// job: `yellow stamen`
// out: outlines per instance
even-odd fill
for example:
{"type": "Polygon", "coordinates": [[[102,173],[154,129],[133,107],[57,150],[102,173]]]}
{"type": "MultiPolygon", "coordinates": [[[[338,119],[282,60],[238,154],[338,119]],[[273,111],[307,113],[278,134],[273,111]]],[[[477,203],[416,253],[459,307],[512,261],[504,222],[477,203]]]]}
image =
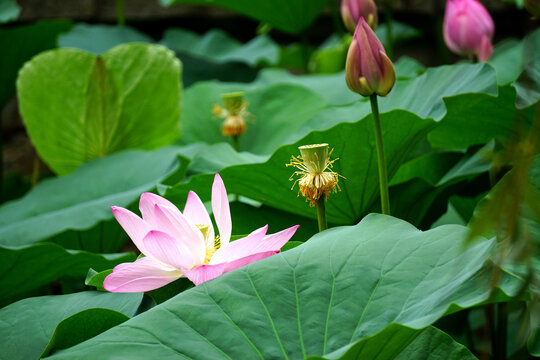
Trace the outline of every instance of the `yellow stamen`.
{"type": "Polygon", "coordinates": [[[332,170],[333,164],[338,159],[328,160],[333,150],[333,148],[325,159],[320,159],[315,152],[315,161],[307,161],[301,156],[296,157],[292,156],[291,162],[285,166],[292,166],[300,170],[294,172],[291,176],[289,180],[293,180],[296,175],[300,175],[300,178],[294,181],[291,191],[298,182],[299,188],[299,192],[310,202],[310,206],[315,206],[317,202],[323,195],[327,198],[331,192],[336,192],[340,189],[338,183],[339,177],[343,177],[332,170]]]}
{"type": "Polygon", "coordinates": [[[208,264],[215,253],[220,247],[220,240],[219,235],[215,237],[212,242],[209,238],[210,232],[209,233],[210,225],[200,224],[195,225],[200,229],[202,233],[204,238],[206,249],[205,256],[203,264],[208,264]]]}

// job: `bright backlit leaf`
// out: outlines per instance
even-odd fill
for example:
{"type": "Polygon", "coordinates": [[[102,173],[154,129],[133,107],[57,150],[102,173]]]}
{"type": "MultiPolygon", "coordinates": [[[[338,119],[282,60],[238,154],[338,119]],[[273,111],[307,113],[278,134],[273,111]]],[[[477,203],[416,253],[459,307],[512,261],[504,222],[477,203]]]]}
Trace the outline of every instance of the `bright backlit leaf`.
{"type": "Polygon", "coordinates": [[[176,139],[179,133],[179,122],[181,85],[180,81],[181,65],[172,52],[159,45],[137,44],[126,44],[118,46],[99,56],[75,49],[60,49],[44,52],[27,62],[21,70],[17,82],[17,89],[21,114],[33,144],[44,161],[58,174],[70,173],[89,160],[129,148],[152,149],[169,144],[176,139]]]}

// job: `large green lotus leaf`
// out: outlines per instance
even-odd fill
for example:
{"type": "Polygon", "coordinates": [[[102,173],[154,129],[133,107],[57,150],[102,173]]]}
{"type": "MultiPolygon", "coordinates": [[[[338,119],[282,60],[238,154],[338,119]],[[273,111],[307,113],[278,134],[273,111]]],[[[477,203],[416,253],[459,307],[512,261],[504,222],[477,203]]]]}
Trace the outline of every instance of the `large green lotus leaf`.
{"type": "Polygon", "coordinates": [[[102,54],[116,46],[127,43],[138,42],[150,43],[154,40],[148,36],[128,26],[118,26],[98,24],[94,25],[79,23],[74,26],[70,31],[58,37],[58,46],[62,48],[77,48],[95,54],[102,54]]]}
{"type": "MultiPolygon", "coordinates": [[[[491,165],[490,161],[494,146],[493,142],[476,151],[471,151],[464,155],[456,152],[432,152],[420,157],[415,158],[401,166],[391,182],[390,193],[391,206],[394,215],[422,228],[427,228],[445,212],[447,199],[452,195],[452,186],[462,182],[461,186],[468,186],[463,184],[464,180],[469,182],[490,169],[491,165]]],[[[380,203],[375,203],[373,211],[380,212],[380,203]]]]}
{"type": "MultiPolygon", "coordinates": [[[[319,111],[327,105],[323,99],[314,93],[302,87],[290,84],[277,84],[258,88],[245,92],[245,99],[249,104],[248,111],[254,115],[254,122],[247,121],[247,131],[239,138],[239,146],[241,151],[247,151],[258,154],[270,154],[279,146],[297,139],[291,137],[297,130],[319,111]]],[[[217,119],[211,112],[214,104],[221,104],[221,94],[237,90],[242,88],[234,85],[215,82],[195,84],[186,91],[184,97],[184,114],[182,118],[182,135],[179,142],[186,144],[197,142],[218,143],[230,140],[220,132],[223,119],[217,119]]]]}
{"type": "Polygon", "coordinates": [[[40,156],[57,174],[68,174],[88,160],[128,148],[154,149],[172,142],[178,137],[181,87],[180,78],[180,63],[171,51],[159,45],[137,44],[125,44],[112,49],[100,57],[77,49],[61,49],[44,52],[25,64],[19,74],[17,82],[20,110],[29,135],[40,156]]]}
{"type": "Polygon", "coordinates": [[[177,28],[172,28],[165,31],[161,44],[178,53],[185,53],[208,60],[215,62],[241,62],[253,66],[263,63],[275,65],[279,59],[279,48],[275,42],[269,37],[265,35],[256,37],[245,44],[241,43],[223,31],[218,29],[212,29],[202,36],[188,30],[177,28]]]}
{"type": "MultiPolygon", "coordinates": [[[[176,147],[168,147],[152,152],[132,150],[122,152],[89,162],[70,175],[44,180],[21,199],[9,202],[0,207],[0,245],[6,247],[14,247],[31,244],[45,240],[70,230],[83,230],[91,228],[99,223],[113,218],[109,207],[113,205],[125,207],[136,201],[142,192],[151,190],[166,177],[185,170],[186,161],[179,162],[177,156],[183,151],[176,147]]],[[[96,241],[100,241],[99,236],[93,235],[96,241]]],[[[81,236],[76,232],[73,236],[81,236]]]]}
{"type": "Polygon", "coordinates": [[[6,23],[17,19],[20,13],[21,9],[19,5],[17,4],[15,0],[0,0],[0,24],[2,23],[6,23]]]}
{"type": "MultiPolygon", "coordinates": [[[[538,45],[535,45],[538,52],[535,58],[526,64],[524,71],[513,85],[517,92],[516,105],[520,110],[536,103],[540,100],[540,50],[538,50],[538,45]]],[[[540,31],[536,41],[540,44],[540,31]]]]}
{"type": "Polygon", "coordinates": [[[0,56],[0,86],[0,109],[12,97],[15,92],[15,82],[17,77],[17,73],[21,66],[35,55],[42,51],[56,47],[56,39],[59,33],[65,32],[72,27],[72,23],[67,21],[41,21],[34,24],[0,29],[0,47],[2,50],[2,56],[0,56]]]}
{"type": "Polygon", "coordinates": [[[92,308],[106,308],[115,310],[131,317],[136,313],[142,299],[142,293],[122,294],[91,292],[83,292],[74,294],[57,296],[45,296],[25,299],[10,305],[0,310],[0,333],[3,345],[0,349],[0,357],[6,359],[37,359],[45,348],[54,332],[57,325],[63,320],[81,311],[92,308]]]}
{"type": "Polygon", "coordinates": [[[456,342],[452,337],[440,330],[432,326],[425,330],[406,348],[395,358],[398,360],[406,360],[410,359],[421,360],[472,360],[477,358],[464,346],[456,342]]]}
{"type": "Polygon", "coordinates": [[[2,259],[0,266],[0,286],[2,290],[0,297],[0,306],[16,301],[35,290],[59,278],[65,277],[83,279],[90,268],[101,270],[109,269],[120,263],[135,260],[135,255],[131,253],[111,254],[97,254],[84,251],[66,250],[59,245],[52,243],[41,243],[15,249],[11,248],[0,247],[0,255],[2,259]]]}
{"type": "Polygon", "coordinates": [[[518,108],[525,108],[537,102],[540,98],[540,46],[540,29],[536,29],[526,36],[523,40],[519,41],[514,39],[507,40],[497,45],[492,58],[489,62],[496,70],[499,84],[504,85],[511,83],[517,89],[517,95],[516,104],[518,108]]]}
{"type": "MultiPolygon", "coordinates": [[[[243,195],[269,206],[304,216],[315,217],[315,209],[309,207],[302,197],[297,197],[298,186],[291,191],[292,181],[287,181],[295,169],[284,165],[290,162],[291,155],[299,155],[298,146],[307,144],[328,143],[334,150],[331,157],[340,159],[334,163],[334,170],[346,177],[339,182],[342,191],[331,195],[326,205],[329,222],[337,224],[354,224],[362,217],[378,198],[379,194],[377,164],[372,119],[370,115],[354,123],[341,123],[325,131],[315,131],[293,144],[280,147],[266,162],[228,166],[224,168],[220,172],[229,193],[243,195]]],[[[386,154],[390,178],[396,171],[407,159],[407,155],[434,125],[434,121],[422,119],[408,112],[397,110],[382,115],[382,126],[384,130],[386,154]]],[[[184,202],[190,189],[196,191],[204,201],[210,200],[209,193],[214,175],[210,174],[193,175],[188,182],[184,182],[160,190],[168,198],[174,202],[184,202]]],[[[228,158],[224,152],[219,154],[214,152],[205,157],[215,162],[222,158],[228,158]]],[[[204,167],[204,157],[192,160],[197,166],[204,167]]]]}
{"type": "Polygon", "coordinates": [[[493,54],[488,63],[495,68],[497,75],[497,80],[499,85],[505,85],[515,81],[523,70],[522,57],[523,47],[523,43],[516,39],[508,39],[497,44],[494,49],[493,54]]]}
{"type": "MultiPolygon", "coordinates": [[[[410,111],[424,118],[430,117],[439,121],[446,113],[443,98],[468,93],[485,93],[493,95],[497,94],[496,74],[492,67],[486,64],[459,64],[430,68],[421,75],[417,77],[409,79],[410,67],[409,62],[403,62],[403,71],[396,65],[396,74],[398,78],[394,87],[387,97],[378,97],[382,113],[396,109],[402,109],[410,111]],[[406,79],[400,80],[400,72],[404,74],[406,79]]],[[[314,75],[296,76],[279,69],[267,69],[262,71],[254,84],[258,86],[276,83],[292,83],[307,87],[334,105],[348,105],[360,99],[361,108],[348,116],[356,116],[356,120],[371,112],[369,101],[348,89],[344,79],[344,73],[329,75],[314,75]]]]}
{"type": "Polygon", "coordinates": [[[281,30],[291,33],[299,33],[310,25],[327,4],[327,0],[297,0],[293,1],[287,0],[260,0],[256,2],[248,0],[160,0],[161,4],[168,6],[175,4],[180,4],[187,3],[204,5],[217,6],[232,10],[256,19],[262,22],[267,23],[281,30]]]}
{"type": "Polygon", "coordinates": [[[367,359],[390,359],[407,360],[411,359],[420,360],[460,360],[465,359],[472,360],[476,358],[466,347],[456,342],[452,337],[440,330],[432,326],[420,331],[397,324],[391,324],[382,331],[372,336],[363,339],[324,356],[310,356],[305,360],[332,360],[337,359],[344,360],[367,359]]]}
{"type": "Polygon", "coordinates": [[[532,120],[534,109],[530,108],[520,110],[515,108],[516,90],[510,86],[500,87],[498,96],[492,96],[487,94],[461,95],[445,99],[448,112],[438,127],[429,134],[428,138],[432,146],[444,148],[466,148],[473,145],[485,144],[494,138],[499,141],[505,142],[515,136],[522,130],[522,126],[530,124],[532,120]]]}
{"type": "Polygon", "coordinates": [[[128,320],[131,318],[121,312],[109,309],[101,308],[90,308],[79,312],[61,321],[56,328],[49,342],[42,353],[40,357],[44,357],[60,349],[65,349],[87,340],[103,332],[128,320]]]}
{"type": "MultiPolygon", "coordinates": [[[[276,83],[290,83],[303,86],[308,88],[327,100],[330,104],[339,105],[350,104],[361,98],[359,95],[349,90],[345,82],[345,74],[342,72],[335,74],[322,74],[294,75],[287,71],[282,69],[272,69],[274,68],[261,71],[259,76],[252,86],[265,86],[276,83]],[[327,90],[332,88],[332,92],[327,90]]],[[[417,76],[424,71],[418,63],[412,64],[415,61],[403,55],[394,65],[398,79],[409,79],[417,76]]],[[[336,38],[331,38],[327,40],[330,43],[334,43],[336,38]]]]}
{"type": "MultiPolygon", "coordinates": [[[[96,337],[58,354],[52,358],[121,358],[266,359],[285,358],[296,359],[308,356],[326,355],[385,330],[387,336],[377,336],[379,345],[372,356],[376,355],[395,333],[395,324],[418,330],[425,328],[444,315],[485,302],[490,296],[491,268],[484,265],[494,242],[483,241],[463,251],[461,242],[469,230],[460,226],[445,226],[423,233],[404,221],[381,215],[369,215],[356,226],[338,227],[323,232],[296,248],[239,269],[180,294],[174,298],[96,337]]],[[[493,300],[504,301],[517,292],[523,283],[515,277],[507,276],[493,300]]]]}
{"type": "Polygon", "coordinates": [[[540,39],[540,29],[537,29],[529,34],[522,40],[508,39],[499,43],[495,46],[493,54],[488,63],[494,67],[497,73],[497,77],[499,85],[505,85],[517,80],[520,74],[522,73],[529,62],[540,55],[538,47],[538,43],[540,39]]]}

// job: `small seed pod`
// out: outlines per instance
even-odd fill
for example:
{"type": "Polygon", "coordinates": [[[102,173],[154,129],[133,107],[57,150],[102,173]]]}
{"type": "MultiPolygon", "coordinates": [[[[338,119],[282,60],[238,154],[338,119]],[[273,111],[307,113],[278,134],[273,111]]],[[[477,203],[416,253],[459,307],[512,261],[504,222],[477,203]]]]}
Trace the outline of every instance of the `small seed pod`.
{"type": "Polygon", "coordinates": [[[222,134],[226,136],[236,137],[242,135],[245,131],[247,126],[246,123],[246,119],[250,120],[252,116],[247,109],[248,103],[244,101],[244,92],[234,92],[232,93],[222,94],[221,96],[224,108],[216,104],[211,112],[217,117],[225,119],[222,125],[222,134]]]}
{"type": "Polygon", "coordinates": [[[310,202],[310,206],[315,206],[317,202],[324,195],[327,199],[331,191],[336,193],[339,189],[338,182],[340,175],[332,170],[332,164],[339,159],[329,160],[332,151],[328,152],[328,144],[312,144],[298,147],[302,156],[297,157],[292,156],[291,162],[285,166],[292,166],[298,169],[291,175],[290,180],[294,179],[295,175],[300,175],[300,178],[296,180],[293,186],[298,183],[300,191],[299,192],[310,202]]]}

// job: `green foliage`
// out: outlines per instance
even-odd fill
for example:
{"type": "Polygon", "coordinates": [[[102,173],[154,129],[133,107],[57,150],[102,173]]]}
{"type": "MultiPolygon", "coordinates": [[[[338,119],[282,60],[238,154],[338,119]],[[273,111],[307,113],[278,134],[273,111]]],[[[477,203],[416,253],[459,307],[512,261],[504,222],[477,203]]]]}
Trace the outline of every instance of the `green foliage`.
{"type": "MultiPolygon", "coordinates": [[[[247,122],[247,130],[240,140],[240,150],[258,154],[270,154],[279,146],[285,144],[291,139],[291,135],[305,124],[326,105],[323,99],[303,87],[286,84],[277,84],[258,88],[251,91],[246,91],[245,99],[249,104],[248,109],[254,116],[254,122],[247,122]]],[[[220,94],[243,89],[242,85],[223,84],[214,82],[197,84],[191,87],[185,92],[184,101],[184,107],[185,115],[182,119],[182,135],[179,142],[186,144],[197,142],[216,143],[230,141],[227,137],[221,134],[221,124],[224,119],[219,119],[210,112],[215,104],[221,104],[220,94]]]]}
{"type": "Polygon", "coordinates": [[[15,0],[0,0],[0,24],[10,22],[16,20],[19,16],[21,9],[19,5],[17,4],[15,0]]]}
{"type": "Polygon", "coordinates": [[[295,0],[294,2],[287,0],[262,0],[255,2],[248,0],[215,0],[211,2],[207,0],[160,0],[161,4],[168,6],[175,4],[189,3],[194,4],[217,6],[232,10],[256,19],[262,22],[267,23],[281,30],[291,33],[298,34],[310,25],[327,3],[327,0],[295,0]]]}
{"type": "Polygon", "coordinates": [[[19,70],[24,63],[29,60],[35,55],[42,51],[56,47],[56,39],[59,33],[65,32],[72,27],[72,22],[56,20],[54,21],[41,21],[34,24],[0,29],[0,46],[3,50],[0,59],[0,92],[0,107],[3,107],[6,102],[12,97],[15,92],[15,81],[19,70]]]}
{"type": "Polygon", "coordinates": [[[263,63],[271,65],[276,64],[279,58],[279,47],[266,35],[256,37],[244,45],[223,31],[217,29],[208,31],[205,35],[201,36],[188,30],[176,28],[178,29],[167,29],[160,43],[179,54],[186,53],[190,55],[215,62],[223,63],[228,62],[241,62],[253,66],[263,63]]]}
{"type": "Polygon", "coordinates": [[[0,285],[4,289],[0,297],[0,307],[26,296],[58,279],[67,277],[82,280],[90,268],[101,270],[109,269],[120,263],[134,261],[135,257],[132,253],[110,254],[99,254],[83,251],[67,250],[56,244],[50,243],[42,243],[16,248],[0,247],[0,254],[2,261],[0,268],[0,285]]]}
{"type": "Polygon", "coordinates": [[[135,44],[125,44],[110,50],[102,56],[96,56],[77,49],[61,49],[44,52],[25,64],[18,77],[17,85],[21,114],[30,137],[40,156],[57,174],[66,174],[74,171],[77,167],[91,159],[99,157],[127,148],[153,149],[171,143],[178,136],[180,105],[180,63],[169,50],[157,45],[135,44]],[[150,92],[152,101],[147,101],[150,92]]]}
{"type": "Polygon", "coordinates": [[[87,274],[85,281],[85,285],[90,286],[94,286],[99,291],[106,291],[103,287],[103,282],[108,275],[112,273],[112,269],[109,269],[99,272],[91,268],[90,268],[87,274]]]}
{"type": "MultiPolygon", "coordinates": [[[[199,357],[202,352],[207,359],[240,358],[267,358],[276,357],[301,358],[310,355],[325,355],[357,344],[376,334],[370,348],[382,349],[389,339],[408,337],[407,341],[399,341],[398,351],[425,328],[442,316],[465,307],[475,306],[489,299],[490,267],[483,267],[493,243],[486,240],[463,252],[459,243],[467,233],[467,229],[459,226],[446,226],[422,233],[402,220],[380,215],[369,215],[357,226],[335,228],[315,236],[306,243],[294,249],[244,267],[188,291],[86,342],[53,356],[58,359],[75,357],[100,358],[112,353],[130,358],[165,357],[199,357]]],[[[508,276],[496,298],[501,302],[519,289],[520,281],[508,276]]],[[[417,351],[425,351],[426,347],[437,347],[442,340],[434,337],[432,345],[428,338],[415,345],[417,351]]]]}
{"type": "Polygon", "coordinates": [[[124,26],[123,27],[107,25],[91,25],[83,23],[78,23],[70,31],[58,37],[58,46],[62,48],[73,48],[80,49],[93,54],[100,55],[105,53],[116,46],[127,43],[139,42],[146,43],[152,42],[152,38],[130,27],[124,26]]]}
{"type": "MultiPolygon", "coordinates": [[[[175,147],[167,147],[153,152],[147,152],[136,150],[125,151],[101,159],[97,159],[83,166],[72,174],[62,177],[45,180],[21,199],[7,203],[0,207],[0,246],[12,247],[28,245],[45,240],[70,230],[88,230],[102,221],[113,219],[110,207],[114,205],[126,207],[136,201],[142,192],[150,191],[160,182],[171,176],[181,176],[185,171],[186,161],[178,161],[177,157],[182,151],[175,147]],[[96,182],[96,177],[102,181],[96,182]]],[[[104,245],[96,251],[118,251],[122,244],[113,246],[104,245]]]]}
{"type": "MultiPolygon", "coordinates": [[[[220,173],[230,193],[242,195],[279,209],[303,216],[315,217],[315,209],[307,206],[304,199],[297,196],[297,190],[291,191],[290,187],[292,183],[287,181],[295,169],[285,167],[292,155],[298,155],[298,146],[307,144],[328,143],[334,150],[332,156],[341,159],[334,164],[334,170],[347,178],[340,182],[341,192],[332,195],[326,206],[329,222],[340,224],[353,224],[364,215],[378,198],[378,181],[376,155],[373,149],[374,143],[371,116],[366,116],[362,120],[352,123],[343,122],[325,131],[310,133],[293,144],[282,146],[264,163],[245,164],[226,167],[220,173]]],[[[407,155],[434,125],[434,121],[422,119],[406,111],[397,110],[382,115],[382,123],[385,130],[385,146],[390,175],[394,174],[402,163],[407,160],[407,155]]],[[[165,196],[174,202],[184,201],[190,190],[196,191],[203,200],[209,200],[208,194],[213,178],[213,174],[193,175],[187,183],[179,183],[166,189],[165,196]]],[[[226,154],[213,152],[208,157],[215,161],[226,154]]],[[[203,159],[198,159],[199,167],[203,159]]]]}
{"type": "Polygon", "coordinates": [[[373,354],[377,354],[377,359],[423,359],[427,360],[431,359],[435,360],[452,359],[458,360],[465,359],[476,359],[463,345],[459,344],[448,335],[434,327],[430,326],[420,333],[413,329],[396,324],[390,324],[386,330],[357,342],[350,346],[346,346],[334,352],[323,357],[317,356],[310,356],[305,360],[331,360],[335,359],[348,360],[368,358],[372,358],[373,354]]]}
{"type": "MultiPolygon", "coordinates": [[[[421,35],[420,31],[411,26],[401,22],[393,20],[392,23],[392,39],[394,45],[419,37],[421,35]]],[[[387,35],[388,29],[386,23],[381,23],[377,28],[375,32],[378,38],[386,49],[387,46],[387,35]]]]}
{"type": "MultiPolygon", "coordinates": [[[[488,331],[489,319],[482,318],[485,304],[513,302],[522,313],[510,312],[507,342],[510,356],[538,355],[538,252],[540,233],[538,135],[534,124],[540,96],[539,78],[538,28],[521,40],[510,39],[497,45],[489,63],[462,63],[427,68],[412,58],[402,57],[394,63],[397,81],[391,93],[380,101],[383,133],[389,173],[392,217],[368,213],[380,211],[376,153],[370,104],[345,86],[343,67],[350,37],[333,35],[319,48],[306,42],[279,45],[267,35],[271,28],[296,33],[305,30],[325,4],[326,0],[216,1],[211,3],[264,21],[258,36],[243,44],[219,29],[201,35],[182,29],[166,29],[159,46],[148,36],[130,27],[79,24],[58,39],[60,49],[39,54],[22,68],[18,82],[21,112],[37,151],[59,176],[41,182],[24,196],[0,207],[0,307],[0,333],[5,341],[0,358],[131,358],[242,359],[246,358],[363,359],[468,359],[486,355],[475,334],[488,331]],[[135,249],[108,209],[112,204],[137,211],[137,199],[145,190],[162,194],[182,209],[189,191],[196,191],[209,211],[212,185],[216,171],[222,176],[229,194],[234,240],[268,223],[270,234],[299,223],[301,227],[280,253],[195,287],[185,277],[145,294],[106,294],[102,282],[118,263],[135,261],[135,253],[117,253],[135,249]],[[315,214],[289,179],[295,169],[286,166],[301,144],[330,143],[341,192],[331,194],[326,204],[331,229],[319,234],[315,214]],[[222,93],[243,91],[254,119],[239,140],[240,152],[234,150],[220,129],[223,120],[214,118],[211,109],[220,102],[222,93]],[[182,96],[182,134],[179,121],[181,83],[191,85],[182,96]],[[16,300],[31,296],[85,291],[77,294],[16,300]],[[474,342],[462,346],[470,323],[474,342]],[[463,244],[472,236],[496,237],[463,244]],[[313,73],[297,76],[282,67],[313,73]],[[530,314],[527,332],[519,321],[530,314]],[[458,325],[443,325],[454,316],[460,320],[458,325]],[[180,81],[179,57],[185,77],[180,81]]],[[[53,22],[0,30],[7,56],[0,59],[3,68],[0,104],[12,96],[15,71],[39,50],[55,47],[57,34],[71,28],[71,22],[53,22]]],[[[405,41],[420,34],[409,25],[394,23],[394,40],[405,41]]],[[[162,0],[162,4],[183,3],[210,5],[207,0],[162,0]]],[[[383,42],[386,38],[384,24],[376,30],[383,42]]]]}
{"type": "Polygon", "coordinates": [[[93,308],[84,310],[69,317],[61,321],[56,328],[49,342],[40,357],[45,357],[58,350],[68,348],[91,338],[103,332],[128,320],[130,318],[122,313],[114,310],[101,308],[93,308]]]}
{"type": "Polygon", "coordinates": [[[49,346],[61,348],[65,345],[72,344],[86,338],[92,333],[97,334],[99,329],[104,329],[107,324],[112,324],[111,320],[103,317],[114,311],[117,320],[120,317],[126,318],[135,315],[142,298],[142,294],[119,294],[91,292],[83,292],[75,294],[56,296],[48,296],[25,299],[1,309],[0,314],[2,321],[0,325],[0,334],[3,340],[3,345],[0,349],[0,357],[8,359],[36,359],[42,354],[53,335],[53,339],[49,346]],[[91,313],[83,311],[88,309],[92,309],[91,313]],[[72,323],[77,320],[85,320],[81,322],[72,323]]]}

